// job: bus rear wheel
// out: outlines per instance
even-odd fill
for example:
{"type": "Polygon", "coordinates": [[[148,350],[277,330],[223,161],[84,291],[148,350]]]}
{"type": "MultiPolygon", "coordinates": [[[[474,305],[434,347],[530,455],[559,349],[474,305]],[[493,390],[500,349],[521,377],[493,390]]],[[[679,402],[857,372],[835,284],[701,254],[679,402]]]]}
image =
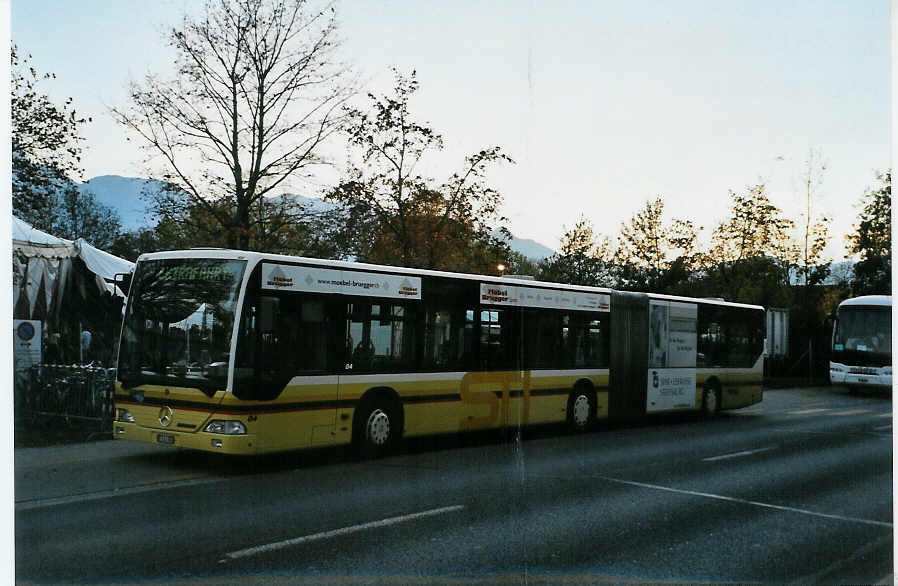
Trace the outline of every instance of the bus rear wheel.
{"type": "Polygon", "coordinates": [[[595,420],[596,408],[596,400],[595,393],[585,387],[581,387],[576,389],[570,394],[568,404],[568,425],[571,430],[575,432],[583,432],[588,430],[593,424],[595,420]]]}
{"type": "Polygon", "coordinates": [[[357,410],[354,420],[354,429],[353,438],[355,446],[360,455],[364,457],[379,457],[389,452],[395,445],[401,432],[401,422],[395,405],[388,401],[379,399],[364,402],[357,410]]]}
{"type": "Polygon", "coordinates": [[[714,417],[720,412],[720,392],[716,385],[711,385],[705,386],[702,395],[702,412],[707,417],[714,417]]]}

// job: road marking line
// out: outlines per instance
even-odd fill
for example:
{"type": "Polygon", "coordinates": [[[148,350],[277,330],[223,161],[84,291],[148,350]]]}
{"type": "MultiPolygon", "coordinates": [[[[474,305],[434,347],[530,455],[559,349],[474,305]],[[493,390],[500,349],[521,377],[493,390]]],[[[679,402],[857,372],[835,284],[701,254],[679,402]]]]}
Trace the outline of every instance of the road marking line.
{"type": "Polygon", "coordinates": [[[827,411],[830,409],[822,408],[814,408],[812,409],[807,409],[790,411],[786,411],[787,414],[796,415],[800,415],[816,413],[827,411]]]}
{"type": "Polygon", "coordinates": [[[829,415],[836,416],[846,416],[862,414],[871,412],[867,409],[857,409],[855,410],[851,410],[839,412],[834,412],[829,415]]]}
{"type": "Polygon", "coordinates": [[[711,457],[703,458],[702,461],[707,462],[722,460],[746,456],[764,452],[774,450],[777,448],[775,447],[767,447],[758,449],[738,452],[711,457]]]}
{"type": "Polygon", "coordinates": [[[877,417],[887,417],[891,418],[892,417],[892,413],[891,412],[887,412],[885,413],[881,413],[874,416],[877,417]]]}
{"type": "Polygon", "coordinates": [[[741,504],[746,504],[759,507],[832,519],[892,528],[894,524],[886,522],[817,512],[809,510],[754,501],[702,492],[679,489],[657,485],[626,480],[603,476],[597,477],[615,483],[693,496],[697,496],[741,504]]]}
{"type": "Polygon", "coordinates": [[[891,434],[875,433],[871,431],[842,431],[838,432],[830,431],[822,431],[802,429],[771,428],[772,431],[791,433],[817,435],[832,435],[836,436],[857,435],[866,435],[884,439],[891,439],[891,434]]]}
{"type": "Polygon", "coordinates": [[[218,560],[220,564],[228,561],[262,553],[265,553],[305,543],[349,534],[375,528],[385,527],[408,521],[434,516],[457,511],[464,509],[462,504],[428,510],[342,528],[299,537],[243,549],[225,554],[225,559],[218,560]]]}
{"type": "Polygon", "coordinates": [[[92,501],[121,496],[125,496],[161,490],[219,482],[225,479],[219,478],[197,478],[195,479],[159,483],[122,488],[82,494],[29,501],[20,501],[15,504],[15,511],[25,511],[54,506],[92,501]]]}
{"type": "Polygon", "coordinates": [[[891,429],[892,427],[892,425],[890,423],[889,425],[879,426],[880,427],[876,427],[873,429],[877,431],[882,430],[891,429]]]}
{"type": "MultiPolygon", "coordinates": [[[[833,579],[831,575],[867,556],[876,549],[891,542],[893,537],[891,532],[863,546],[854,552],[850,557],[838,560],[828,566],[809,576],[804,576],[790,583],[798,585],[824,583],[828,582],[833,579]]],[[[894,584],[894,580],[884,578],[872,584],[894,584]]],[[[886,577],[891,579],[891,575],[886,577]]]]}

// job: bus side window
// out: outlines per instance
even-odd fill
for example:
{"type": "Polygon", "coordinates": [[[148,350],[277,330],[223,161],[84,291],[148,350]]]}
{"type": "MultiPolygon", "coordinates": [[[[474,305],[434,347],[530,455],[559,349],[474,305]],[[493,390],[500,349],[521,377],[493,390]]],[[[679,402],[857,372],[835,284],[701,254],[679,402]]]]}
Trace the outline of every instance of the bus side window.
{"type": "Polygon", "coordinates": [[[700,306],[698,312],[697,367],[729,367],[729,360],[728,333],[724,310],[713,306],[700,306]]]}
{"type": "Polygon", "coordinates": [[[523,354],[523,369],[541,369],[556,368],[565,354],[562,344],[562,315],[559,311],[546,309],[523,309],[522,314],[523,330],[522,334],[523,354]]]}
{"type": "Polygon", "coordinates": [[[425,323],[425,341],[422,368],[433,370],[459,369],[464,370],[472,369],[471,361],[473,354],[473,338],[474,332],[473,311],[450,308],[431,307],[426,310],[425,323]]]}
{"type": "Polygon", "coordinates": [[[347,303],[346,338],[346,354],[349,358],[348,364],[353,372],[396,372],[413,369],[416,360],[415,325],[416,306],[385,301],[359,299],[347,303]]]}
{"type": "Polygon", "coordinates": [[[502,337],[503,327],[501,319],[504,310],[481,310],[480,315],[480,361],[482,370],[499,370],[504,367],[505,350],[502,337]]]}

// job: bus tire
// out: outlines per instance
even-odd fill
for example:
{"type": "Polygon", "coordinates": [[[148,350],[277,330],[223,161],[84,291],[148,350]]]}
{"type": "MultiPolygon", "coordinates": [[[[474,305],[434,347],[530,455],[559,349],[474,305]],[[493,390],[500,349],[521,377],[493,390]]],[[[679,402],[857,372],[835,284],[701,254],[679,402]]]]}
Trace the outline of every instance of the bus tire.
{"type": "Polygon", "coordinates": [[[705,417],[714,417],[719,413],[720,409],[721,395],[719,387],[716,383],[705,384],[702,395],[702,412],[705,417]]]}
{"type": "Polygon", "coordinates": [[[585,385],[579,385],[569,395],[567,414],[567,421],[569,429],[574,432],[584,432],[588,430],[593,426],[596,416],[596,396],[594,391],[585,385]]]}
{"type": "Polygon", "coordinates": [[[353,431],[353,442],[359,455],[363,457],[380,457],[390,452],[396,445],[401,434],[402,424],[399,404],[394,401],[382,396],[376,396],[362,401],[355,413],[353,431]]]}

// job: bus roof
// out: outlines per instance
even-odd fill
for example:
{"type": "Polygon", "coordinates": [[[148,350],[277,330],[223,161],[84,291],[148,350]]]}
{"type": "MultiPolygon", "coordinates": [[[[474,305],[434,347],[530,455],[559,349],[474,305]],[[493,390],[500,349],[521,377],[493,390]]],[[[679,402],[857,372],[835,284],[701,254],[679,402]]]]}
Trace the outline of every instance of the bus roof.
{"type": "Polygon", "coordinates": [[[765,308],[759,305],[747,304],[727,301],[723,299],[713,298],[696,298],[661,294],[649,293],[650,299],[654,299],[684,302],[699,302],[703,304],[714,305],[722,305],[732,307],[740,307],[750,309],[764,310],[765,308]]]}
{"type": "Polygon", "coordinates": [[[504,277],[402,267],[364,263],[352,261],[333,260],[255,252],[213,248],[195,248],[195,249],[149,253],[141,254],[137,261],[192,257],[200,258],[243,259],[255,261],[278,261],[298,263],[326,268],[333,268],[421,276],[450,277],[469,280],[486,281],[514,286],[534,287],[611,294],[610,288],[564,284],[525,279],[518,277],[504,277]]]}
{"type": "Polygon", "coordinates": [[[891,307],[892,303],[890,295],[870,295],[866,296],[861,296],[845,300],[840,303],[838,307],[849,306],[886,306],[891,307]]]}
{"type": "MultiPolygon", "coordinates": [[[[410,268],[337,260],[331,260],[266,253],[216,248],[196,248],[187,250],[168,251],[142,254],[137,261],[179,258],[204,258],[243,259],[255,262],[266,260],[298,263],[329,268],[339,268],[377,272],[423,276],[445,277],[505,284],[512,286],[529,287],[611,294],[612,288],[568,284],[521,279],[520,277],[504,277],[423,269],[410,268]]],[[[650,298],[665,300],[740,307],[763,310],[762,306],[738,303],[717,299],[706,299],[657,294],[648,294],[650,298]]]]}

